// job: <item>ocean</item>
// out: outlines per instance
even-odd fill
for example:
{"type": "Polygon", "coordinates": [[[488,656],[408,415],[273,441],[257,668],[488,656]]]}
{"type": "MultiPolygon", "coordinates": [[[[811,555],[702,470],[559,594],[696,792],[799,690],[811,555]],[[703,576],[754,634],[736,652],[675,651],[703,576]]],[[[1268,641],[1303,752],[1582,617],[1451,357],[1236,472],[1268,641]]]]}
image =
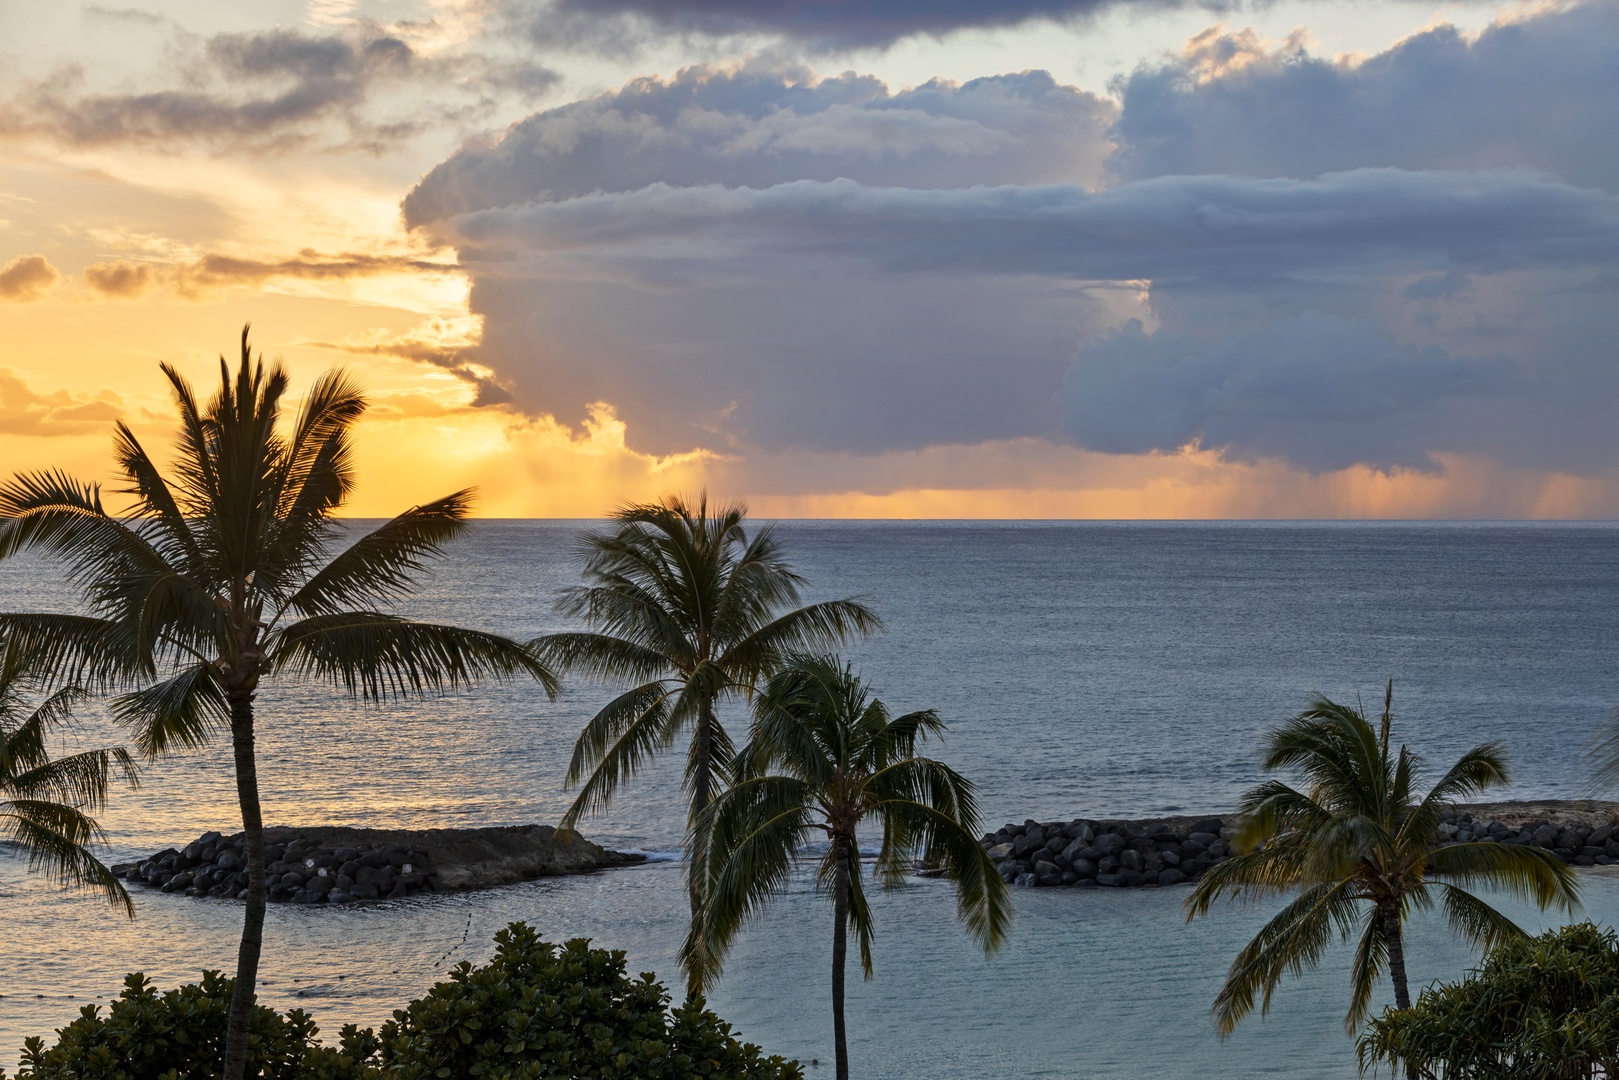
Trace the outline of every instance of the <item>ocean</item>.
{"type": "MultiPolygon", "coordinates": [[[[1009,820],[1220,813],[1259,778],[1258,737],[1318,693],[1375,707],[1392,676],[1396,735],[1441,768],[1474,744],[1501,740],[1513,764],[1509,797],[1578,798],[1594,794],[1583,755],[1619,700],[1619,525],[1577,524],[792,522],[778,525],[793,562],[810,579],[805,599],[860,595],[884,617],[887,632],[847,654],[893,709],[937,708],[950,730],[932,751],[978,783],[988,831],[1009,820]]],[[[1267,916],[1268,907],[1222,909],[1188,926],[1179,908],[1187,890],[1018,890],[1011,940],[987,959],[954,926],[949,883],[919,880],[876,899],[876,977],[851,979],[848,1011],[853,1072],[859,1077],[1356,1077],[1353,1041],[1343,1028],[1350,949],[1336,948],[1316,972],[1282,986],[1272,1013],[1219,1040],[1207,1013],[1228,961],[1267,916]]],[[[521,918],[555,939],[585,935],[674,986],[685,899],[676,855],[682,824],[678,750],[583,828],[594,841],[654,856],[641,868],[343,910],[271,906],[264,958],[262,1000],[307,1009],[333,1038],[342,1022],[379,1023],[459,961],[484,959],[494,930],[521,918]]],[[[492,686],[411,705],[357,706],[324,685],[269,685],[259,693],[260,779],[269,823],[439,827],[555,822],[571,797],[561,784],[575,735],[608,691],[574,683],[553,703],[531,685],[492,686]]],[[[115,997],[124,973],[140,969],[166,987],[233,964],[240,906],[139,891],[133,922],[85,896],[63,895],[0,856],[0,1063],[11,1064],[25,1035],[49,1035],[86,1005],[115,997]]],[[[738,943],[711,1004],[749,1040],[830,1071],[830,908],[806,875],[738,943]]],[[[480,521],[402,611],[527,638],[566,625],[550,608],[556,589],[578,580],[572,540],[590,522],[480,521]]],[[[205,830],[239,828],[225,747],[150,764],[138,792],[118,791],[103,817],[114,861],[190,839],[205,830]]],[[[1407,947],[1413,987],[1459,976],[1477,959],[1434,919],[1418,920],[1407,947]]],[[[61,610],[73,604],[55,568],[23,558],[0,563],[0,609],[61,610]]],[[[1619,923],[1619,875],[1585,870],[1586,918],[1619,923]]],[[[118,740],[118,731],[92,708],[71,737],[79,745],[118,740]]],[[[1505,903],[1531,929],[1562,919],[1505,903]]]]}

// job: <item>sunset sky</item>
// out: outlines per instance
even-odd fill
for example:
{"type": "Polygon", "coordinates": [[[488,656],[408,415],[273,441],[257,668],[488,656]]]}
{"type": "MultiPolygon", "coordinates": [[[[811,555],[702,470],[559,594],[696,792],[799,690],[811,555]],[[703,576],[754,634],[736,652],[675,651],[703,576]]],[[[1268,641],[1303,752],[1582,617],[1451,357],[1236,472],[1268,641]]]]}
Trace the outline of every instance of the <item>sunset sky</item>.
{"type": "Polygon", "coordinates": [[[377,516],[472,483],[489,516],[598,516],[620,502],[705,487],[769,517],[1614,517],[1619,506],[1619,2],[1518,4],[1287,0],[272,0],[112,3],[0,4],[0,464],[106,477],[113,418],[160,443],[170,418],[159,361],[209,381],[249,321],[256,346],[286,362],[300,386],[331,365],[349,365],[371,391],[354,513],[377,516]]]}

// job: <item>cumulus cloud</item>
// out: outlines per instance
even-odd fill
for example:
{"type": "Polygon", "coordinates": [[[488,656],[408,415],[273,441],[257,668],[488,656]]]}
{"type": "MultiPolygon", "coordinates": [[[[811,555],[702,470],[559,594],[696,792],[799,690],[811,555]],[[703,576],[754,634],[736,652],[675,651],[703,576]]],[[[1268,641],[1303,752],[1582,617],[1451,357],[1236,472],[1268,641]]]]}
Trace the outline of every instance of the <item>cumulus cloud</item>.
{"type": "Polygon", "coordinates": [[[150,264],[125,261],[116,261],[89,265],[82,272],[87,285],[96,292],[109,297],[134,298],[142,295],[158,285],[161,276],[159,270],[150,264]]]}
{"type": "Polygon", "coordinates": [[[0,299],[19,302],[39,300],[58,283],[61,276],[57,269],[49,263],[43,255],[33,254],[16,257],[0,268],[0,299]]]}
{"type": "Polygon", "coordinates": [[[1311,57],[1300,39],[1269,48],[1250,32],[1202,34],[1172,63],[1141,69],[1119,84],[1122,107],[1113,133],[1120,147],[1110,166],[1121,178],[1208,173],[1266,177],[1311,177],[1347,169],[1379,166],[1436,170],[1525,169],[1548,173],[1575,185],[1619,189],[1619,68],[1613,62],[1613,42],[1619,39],[1619,5],[1591,3],[1494,24],[1471,40],[1447,24],[1421,32],[1370,58],[1311,57]]]}
{"type": "Polygon", "coordinates": [[[1619,197],[1599,181],[1605,147],[1579,165],[1578,135],[1613,128],[1577,78],[1549,75],[1516,110],[1435,89],[1465,69],[1481,89],[1493,58],[1523,71],[1556,69],[1571,25],[1596,38],[1611,15],[1583,8],[1538,11],[1470,40],[1436,29],[1365,61],[1314,61],[1297,42],[1276,49],[1233,34],[1199,38],[1176,63],[1136,73],[1116,106],[1032,73],[897,92],[856,74],[825,80],[782,67],[702,68],[533,116],[498,138],[465,148],[429,174],[404,203],[409,223],[458,248],[484,334],[456,358],[486,370],[522,410],[575,423],[596,402],[611,402],[638,449],[869,455],[1020,439],[1068,440],[1111,454],[1195,445],[1245,461],[1273,457],[1314,470],[1432,468],[1448,454],[1487,454],[1512,466],[1586,471],[1614,458],[1619,434],[1600,418],[1619,401],[1619,375],[1606,360],[1618,331],[1619,197]],[[1209,100],[1248,92],[1255,133],[1218,133],[1190,138],[1184,162],[1171,158],[1170,116],[1196,127],[1209,100]],[[1411,136],[1398,127],[1401,93],[1431,87],[1409,103],[1411,136]],[[1415,150],[1449,114],[1460,128],[1415,150]],[[1305,114],[1308,139],[1283,122],[1291,107],[1305,114]],[[1336,114],[1349,150],[1329,155],[1336,114]],[[1567,119],[1571,127],[1556,137],[1530,130],[1567,119]]]}
{"type": "Polygon", "coordinates": [[[68,67],[31,84],[0,106],[0,134],[43,136],[73,145],[190,142],[272,148],[307,141],[334,124],[349,144],[381,151],[434,124],[463,121],[488,110],[492,91],[515,90],[525,99],[556,81],[554,73],[531,64],[493,61],[472,53],[425,56],[398,34],[377,25],[355,24],[338,33],[318,35],[285,28],[214,35],[199,46],[176,44],[188,74],[183,87],[114,92],[90,86],[84,67],[68,67]],[[389,116],[381,91],[416,85],[461,93],[460,103],[417,104],[389,116]]]}
{"type": "Polygon", "coordinates": [[[81,434],[95,430],[105,430],[108,423],[123,415],[124,403],[119,396],[108,390],[92,395],[62,390],[46,393],[35,392],[21,373],[9,368],[0,368],[0,433],[14,435],[53,436],[81,434]]]}
{"type": "Polygon", "coordinates": [[[795,180],[846,178],[874,186],[945,188],[982,184],[1063,181],[1085,184],[1096,181],[1109,148],[1103,132],[1113,116],[1110,103],[1036,71],[985,78],[959,85],[938,80],[896,93],[874,77],[851,74],[822,79],[802,67],[757,63],[730,70],[695,66],[668,80],[639,78],[619,91],[532,115],[495,142],[466,147],[429,172],[404,200],[406,219],[413,227],[472,211],[538,200],[559,200],[596,192],[631,192],[653,184],[767,187],[795,180]]]}
{"type": "Polygon", "coordinates": [[[1076,443],[1087,448],[1121,455],[1177,450],[1190,445],[1226,451],[1235,459],[1284,458],[1319,472],[1366,464],[1381,468],[1436,466],[1434,433],[1435,417],[1458,399],[1499,396],[1511,386],[1517,372],[1505,360],[1456,357],[1439,348],[1395,344],[1368,322],[1308,311],[1252,334],[1211,342],[1169,332],[1145,333],[1139,320],[1086,346],[1063,380],[1066,424],[1076,443]]]}

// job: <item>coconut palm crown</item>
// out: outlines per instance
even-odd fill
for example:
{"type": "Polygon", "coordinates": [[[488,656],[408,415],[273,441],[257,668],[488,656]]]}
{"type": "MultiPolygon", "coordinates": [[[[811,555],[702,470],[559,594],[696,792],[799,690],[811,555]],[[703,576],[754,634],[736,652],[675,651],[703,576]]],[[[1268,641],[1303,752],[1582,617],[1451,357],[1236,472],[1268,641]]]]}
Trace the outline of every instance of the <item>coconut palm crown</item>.
{"type": "MultiPolygon", "coordinates": [[[[621,508],[608,530],[584,534],[578,544],[584,584],[565,591],[558,600],[558,612],[586,623],[587,630],[552,634],[532,643],[537,654],[561,668],[624,688],[587,723],[576,742],[566,781],[580,787],[561,824],[570,831],[584,815],[605,809],[621,785],[687,732],[691,734],[684,779],[689,801],[688,826],[695,826],[734,755],[734,745],[718,714],[722,701],[746,695],[792,651],[825,649],[854,636],[880,630],[879,618],[855,598],[800,605],[801,578],[786,560],[776,530],[767,526],[747,534],[743,506],[710,507],[705,493],[694,505],[678,497],[621,508]]],[[[688,866],[695,860],[700,839],[694,828],[688,828],[688,866]]],[[[690,904],[694,919],[702,901],[692,875],[690,904]]]]}
{"type": "Polygon", "coordinates": [[[873,872],[885,888],[899,887],[918,863],[940,870],[955,882],[958,916],[970,935],[990,953],[1004,940],[1012,917],[1007,887],[976,837],[978,814],[974,785],[944,763],[916,754],[920,742],[944,732],[943,720],[932,709],[893,716],[847,665],[826,657],[794,657],[770,677],[756,701],[754,738],[736,757],[732,783],[705,812],[702,875],[705,899],[700,930],[688,936],[680,957],[699,989],[709,986],[719,977],[724,955],[734,937],[771,897],[786,890],[795,862],[816,849],[817,883],[834,901],[832,990],[837,1080],[847,1080],[849,1069],[844,1020],[844,969],[849,935],[858,940],[862,971],[870,979],[875,928],[863,881],[859,842],[862,828],[881,836],[873,872]]]}
{"type": "Polygon", "coordinates": [[[1263,763],[1266,769],[1297,769],[1307,782],[1302,791],[1280,780],[1267,781],[1244,795],[1237,855],[1205,872],[1187,903],[1188,919],[1207,914],[1218,897],[1254,898],[1296,894],[1235,958],[1212,1008],[1220,1033],[1229,1033],[1260,1002],[1264,1013],[1282,976],[1316,966],[1335,935],[1345,941],[1357,936],[1346,1026],[1352,1033],[1368,1018],[1375,982],[1387,972],[1398,1008],[1410,1007],[1402,927],[1412,914],[1439,907],[1453,930],[1477,948],[1524,936],[1516,924],[1467,889],[1483,885],[1571,912],[1579,902],[1574,873],[1548,852],[1528,846],[1473,841],[1440,847],[1442,815],[1450,804],[1507,782],[1507,766],[1499,744],[1483,744],[1467,752],[1420,798],[1424,761],[1404,746],[1390,750],[1392,679],[1377,728],[1357,709],[1317,697],[1304,712],[1267,734],[1263,763]]]}
{"type": "Polygon", "coordinates": [[[92,889],[133,918],[134,906],[123,885],[90,849],[104,837],[92,814],[102,808],[112,781],[122,779],[135,787],[137,777],[133,761],[123,748],[101,748],[58,757],[51,756],[51,735],[71,720],[72,709],[88,695],[83,688],[71,685],[45,692],[46,678],[28,654],[9,639],[0,642],[0,836],[28,857],[29,867],[60,885],[92,889]]]}
{"type": "Polygon", "coordinates": [[[0,628],[38,653],[60,679],[88,676],[125,691],[112,702],[115,715],[132,729],[136,746],[149,756],[202,746],[229,734],[249,864],[244,925],[227,1033],[224,1077],[237,1080],[243,1075],[266,903],[263,837],[255,754],[255,699],[264,680],[282,676],[325,681],[354,697],[374,702],[453,690],[482,677],[533,677],[554,693],[550,671],[519,645],[498,635],[402,618],[378,609],[411,591],[419,572],[465,527],[471,492],[463,491],[417,506],[337,550],[343,533],[334,516],[354,488],[351,434],[366,405],[359,388],[340,370],[316,379],[289,429],[282,429],[286,371],[252,358],[245,328],[236,373],[220,358],[220,388],[205,406],[175,368],[163,364],[181,424],[167,476],[125,424],[115,425],[115,456],[131,507],[120,516],[104,509],[99,489],[54,472],[22,474],[0,487],[0,558],[36,548],[62,561],[87,613],[0,615],[0,628]]]}

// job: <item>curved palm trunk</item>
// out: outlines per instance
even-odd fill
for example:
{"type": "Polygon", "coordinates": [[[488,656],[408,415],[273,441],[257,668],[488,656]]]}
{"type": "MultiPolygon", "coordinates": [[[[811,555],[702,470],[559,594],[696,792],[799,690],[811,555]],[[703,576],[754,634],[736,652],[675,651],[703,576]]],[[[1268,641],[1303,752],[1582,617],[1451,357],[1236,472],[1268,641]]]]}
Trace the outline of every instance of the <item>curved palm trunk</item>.
{"type": "Polygon", "coordinates": [[[243,822],[249,881],[235,983],[227,1021],[224,1080],[241,1080],[245,1076],[250,1027],[255,997],[257,971],[261,953],[267,898],[262,819],[256,773],[254,738],[253,694],[249,691],[230,694],[232,736],[238,795],[243,822]]]}
{"type": "MultiPolygon", "coordinates": [[[[1389,969],[1394,990],[1396,1007],[1403,1010],[1411,1008],[1403,947],[1402,928],[1398,902],[1389,902],[1380,905],[1379,915],[1383,922],[1383,935],[1388,951],[1389,969]]],[[[1415,1064],[1407,1062],[1406,1067],[1407,1080],[1417,1080],[1418,1074],[1415,1064]]]]}
{"type": "Polygon", "coordinates": [[[835,1048],[836,1080],[849,1080],[849,1064],[844,1012],[849,897],[850,889],[849,846],[845,838],[837,837],[832,841],[837,850],[836,859],[837,869],[834,884],[834,930],[832,980],[832,996],[835,1048]]]}

